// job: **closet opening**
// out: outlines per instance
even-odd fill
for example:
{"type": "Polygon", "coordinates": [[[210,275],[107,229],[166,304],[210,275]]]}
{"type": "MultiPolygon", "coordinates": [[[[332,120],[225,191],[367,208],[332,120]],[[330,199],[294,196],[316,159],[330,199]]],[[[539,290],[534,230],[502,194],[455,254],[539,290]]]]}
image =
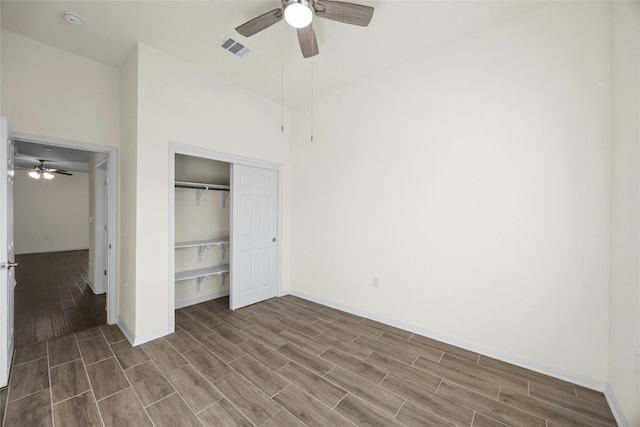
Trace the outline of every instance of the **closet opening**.
{"type": "Polygon", "coordinates": [[[215,300],[215,305],[234,310],[280,295],[282,278],[281,259],[282,200],[280,196],[282,183],[282,165],[260,160],[171,143],[169,163],[170,227],[169,233],[170,251],[170,279],[175,285],[169,287],[169,315],[171,329],[175,330],[175,310],[215,300]]]}
{"type": "Polygon", "coordinates": [[[175,154],[175,215],[174,219],[175,237],[175,308],[177,309],[215,299],[229,295],[230,247],[230,211],[229,200],[231,167],[230,163],[186,155],[175,154]]]}

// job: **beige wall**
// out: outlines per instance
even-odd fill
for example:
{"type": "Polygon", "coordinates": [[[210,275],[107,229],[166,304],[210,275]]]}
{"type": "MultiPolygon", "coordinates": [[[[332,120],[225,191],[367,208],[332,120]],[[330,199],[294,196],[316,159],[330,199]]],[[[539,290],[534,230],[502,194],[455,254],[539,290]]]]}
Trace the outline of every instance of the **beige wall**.
{"type": "MultiPolygon", "coordinates": [[[[135,334],[139,337],[151,336],[169,327],[169,286],[174,286],[174,281],[169,278],[169,268],[157,268],[169,259],[169,226],[168,149],[170,141],[283,164],[286,174],[290,167],[290,139],[287,133],[281,133],[281,106],[143,45],[138,46],[138,114],[136,194],[136,282],[135,334]]],[[[288,182],[285,177],[284,206],[284,222],[289,220],[288,182]]],[[[287,237],[284,237],[286,270],[287,266],[287,237]]],[[[290,286],[285,275],[285,288],[290,286]]],[[[286,117],[285,129],[289,123],[286,117]]]]}
{"type": "Polygon", "coordinates": [[[640,127],[640,67],[637,59],[640,48],[640,2],[615,2],[613,6],[612,80],[613,84],[612,161],[612,251],[610,305],[611,318],[609,364],[609,380],[630,427],[640,425],[640,373],[636,364],[640,354],[640,127]]]}
{"type": "Polygon", "coordinates": [[[547,367],[602,384],[608,378],[608,307],[610,199],[609,106],[609,7],[606,3],[559,3],[542,7],[529,14],[464,39],[317,101],[314,110],[314,143],[309,143],[309,117],[301,112],[293,121],[301,126],[294,135],[293,149],[292,282],[294,290],[418,328],[440,337],[533,365],[547,367]],[[372,276],[380,277],[380,288],[372,288],[372,276]]]}
{"type": "Polygon", "coordinates": [[[36,180],[28,176],[28,170],[17,170],[15,178],[15,245],[17,254],[89,249],[89,178],[87,173],[74,172],[72,176],[56,176],[51,180],[36,180]]]}

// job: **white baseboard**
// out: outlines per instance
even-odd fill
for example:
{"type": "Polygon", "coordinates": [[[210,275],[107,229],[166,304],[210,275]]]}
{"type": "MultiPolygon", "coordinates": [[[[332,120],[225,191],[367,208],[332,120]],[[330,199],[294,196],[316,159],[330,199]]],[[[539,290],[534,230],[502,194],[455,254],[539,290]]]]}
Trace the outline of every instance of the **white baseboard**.
{"type": "Polygon", "coordinates": [[[542,374],[547,375],[600,392],[605,392],[607,382],[578,374],[562,369],[548,366],[535,362],[499,352],[444,335],[419,327],[401,322],[351,307],[340,304],[304,293],[293,290],[288,290],[289,294],[314,302],[350,313],[405,330],[452,345],[486,356],[490,357],[537,372],[542,374]]]}
{"type": "Polygon", "coordinates": [[[623,413],[622,409],[619,404],[615,396],[615,394],[610,384],[607,381],[606,387],[604,393],[607,401],[617,423],[619,427],[631,427],[627,420],[623,413]]]}
{"type": "Polygon", "coordinates": [[[131,345],[134,345],[135,337],[133,333],[129,330],[120,317],[119,316],[116,324],[123,333],[131,345]]]}
{"type": "Polygon", "coordinates": [[[165,336],[175,332],[174,329],[167,328],[160,330],[156,331],[140,336],[135,336],[132,346],[135,346],[146,343],[165,336]]]}
{"type": "Polygon", "coordinates": [[[92,281],[91,281],[89,277],[87,277],[86,276],[85,281],[90,288],[94,294],[97,294],[95,287],[95,286],[92,281]]]}
{"type": "Polygon", "coordinates": [[[90,279],[91,278],[87,277],[86,276],[85,281],[87,284],[91,289],[94,294],[95,295],[99,295],[107,293],[105,292],[107,291],[98,292],[96,289],[96,287],[90,279]]]}
{"type": "Polygon", "coordinates": [[[227,291],[222,291],[211,294],[209,294],[195,298],[175,302],[175,308],[178,309],[208,301],[223,297],[229,295],[229,290],[225,290],[227,291]]]}
{"type": "Polygon", "coordinates": [[[132,346],[136,346],[156,339],[165,336],[174,332],[175,331],[168,328],[157,331],[140,336],[137,336],[127,328],[123,321],[119,317],[118,320],[117,325],[121,330],[126,338],[132,346]]]}

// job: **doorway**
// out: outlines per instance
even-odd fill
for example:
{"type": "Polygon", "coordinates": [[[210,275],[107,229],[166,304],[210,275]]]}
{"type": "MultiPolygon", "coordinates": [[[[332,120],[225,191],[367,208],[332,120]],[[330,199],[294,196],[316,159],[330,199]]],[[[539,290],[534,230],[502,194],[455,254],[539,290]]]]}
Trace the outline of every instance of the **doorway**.
{"type": "MultiPolygon", "coordinates": [[[[54,175],[53,179],[31,179],[24,181],[30,185],[40,185],[40,195],[51,191],[53,182],[68,184],[76,178],[81,181],[86,190],[84,203],[88,205],[80,209],[76,204],[78,199],[70,196],[67,200],[69,206],[63,206],[61,211],[49,211],[43,202],[40,207],[45,216],[66,215],[72,218],[76,210],[83,210],[82,218],[74,218],[88,231],[83,240],[74,240],[67,236],[54,235],[55,230],[51,232],[29,233],[23,236],[25,249],[19,257],[29,257],[40,258],[41,264],[40,273],[50,278],[66,274],[56,286],[56,292],[72,293],[71,297],[62,299],[60,310],[55,313],[71,327],[80,330],[102,323],[114,324],[117,320],[116,309],[117,294],[116,283],[116,207],[117,151],[116,147],[98,146],[79,142],[14,133],[13,138],[18,148],[16,159],[17,173],[26,175],[34,170],[33,161],[45,160],[44,166],[54,175]],[[53,261],[55,257],[62,257],[65,261],[53,261]],[[40,248],[33,243],[40,243],[40,248]]],[[[70,332],[60,326],[59,330],[52,330],[49,334],[53,337],[70,332]]],[[[24,262],[17,270],[19,280],[16,290],[20,292],[20,276],[24,262]]],[[[18,319],[20,307],[16,307],[16,319],[18,319]]]]}

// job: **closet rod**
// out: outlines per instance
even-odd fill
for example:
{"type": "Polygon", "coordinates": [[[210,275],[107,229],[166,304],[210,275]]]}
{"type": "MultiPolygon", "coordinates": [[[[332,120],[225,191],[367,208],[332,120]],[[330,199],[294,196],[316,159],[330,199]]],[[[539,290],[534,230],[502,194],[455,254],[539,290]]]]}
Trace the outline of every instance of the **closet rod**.
{"type": "Polygon", "coordinates": [[[175,187],[184,188],[188,188],[206,190],[226,191],[230,191],[230,186],[226,185],[209,184],[205,183],[199,183],[183,181],[175,181],[175,187]]]}

